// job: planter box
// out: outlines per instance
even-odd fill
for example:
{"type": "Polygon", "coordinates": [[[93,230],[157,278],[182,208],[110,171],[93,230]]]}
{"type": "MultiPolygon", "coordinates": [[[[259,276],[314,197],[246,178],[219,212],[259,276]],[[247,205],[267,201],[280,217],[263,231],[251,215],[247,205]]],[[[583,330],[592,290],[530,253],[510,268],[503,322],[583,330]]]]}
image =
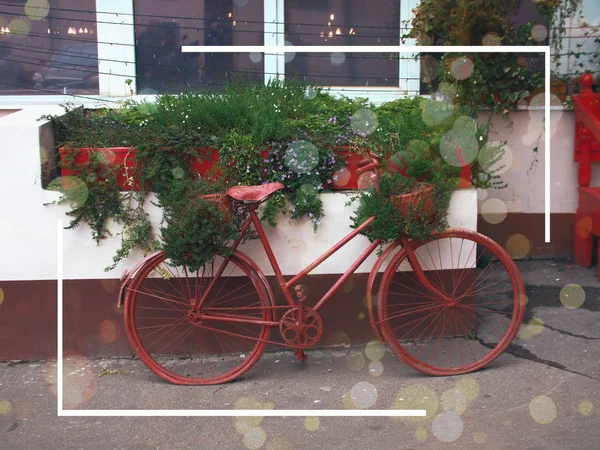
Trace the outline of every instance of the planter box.
{"type": "MultiPolygon", "coordinates": [[[[77,165],[82,165],[88,163],[91,152],[101,152],[107,165],[113,167],[118,167],[117,182],[122,191],[139,190],[139,182],[135,178],[132,185],[127,182],[128,176],[133,176],[133,172],[135,165],[135,157],[136,151],[134,148],[124,147],[102,148],[86,148],[70,149],[62,147],[59,150],[60,162],[64,163],[68,154],[75,153],[74,162],[77,165]]],[[[69,176],[78,176],[80,172],[62,167],[61,172],[62,177],[69,176]]]]}
{"type": "Polygon", "coordinates": [[[333,178],[329,189],[336,190],[357,190],[358,186],[359,174],[357,173],[358,163],[366,157],[353,151],[348,147],[337,147],[333,150],[345,159],[346,165],[333,174],[333,178]]]}
{"type": "MultiPolygon", "coordinates": [[[[118,168],[117,179],[117,183],[122,191],[140,190],[140,186],[138,178],[134,176],[134,171],[136,160],[136,149],[127,147],[95,148],[83,148],[71,149],[60,147],[59,152],[61,164],[66,160],[65,156],[71,152],[75,153],[74,161],[76,165],[82,165],[88,163],[90,152],[101,152],[106,163],[109,166],[118,168]],[[127,182],[128,176],[133,178],[132,184],[127,182]]],[[[219,154],[217,149],[209,148],[200,148],[198,151],[198,157],[194,157],[191,162],[190,169],[193,174],[206,175],[218,161],[219,154]]],[[[62,167],[61,172],[62,177],[69,176],[78,176],[80,172],[62,167]]]]}
{"type": "MultiPolygon", "coordinates": [[[[58,150],[61,163],[65,160],[64,155],[71,151],[76,153],[74,161],[77,166],[88,162],[90,152],[102,152],[107,165],[118,167],[117,182],[122,191],[140,190],[139,180],[134,176],[132,185],[127,182],[128,176],[134,175],[136,149],[127,147],[99,148],[89,148],[69,149],[63,147],[58,150]]],[[[365,157],[347,147],[336,147],[335,151],[345,159],[346,165],[332,175],[332,183],[327,187],[332,190],[358,190],[360,176],[357,172],[359,162],[365,157]]],[[[208,174],[219,159],[218,149],[204,147],[198,149],[198,156],[192,159],[190,168],[191,173],[203,176],[208,174]]],[[[471,166],[463,166],[460,173],[461,182],[458,189],[467,189],[471,187],[471,166]]],[[[78,172],[74,170],[62,168],[62,176],[77,176],[78,172]]],[[[268,150],[260,151],[260,157],[265,160],[268,156],[268,150]]]]}
{"type": "MultiPolygon", "coordinates": [[[[358,163],[366,157],[353,151],[348,147],[336,147],[335,150],[338,154],[345,158],[346,162],[345,166],[334,174],[335,180],[334,178],[328,188],[332,190],[355,190],[359,189],[359,182],[360,174],[357,173],[358,163]]],[[[460,168],[460,182],[457,189],[469,189],[471,186],[471,165],[467,165],[460,168]]]]}
{"type": "Polygon", "coordinates": [[[206,175],[219,160],[219,154],[218,149],[211,148],[207,147],[202,148],[198,149],[198,157],[192,158],[191,165],[190,169],[193,174],[198,174],[202,176],[206,175]]]}

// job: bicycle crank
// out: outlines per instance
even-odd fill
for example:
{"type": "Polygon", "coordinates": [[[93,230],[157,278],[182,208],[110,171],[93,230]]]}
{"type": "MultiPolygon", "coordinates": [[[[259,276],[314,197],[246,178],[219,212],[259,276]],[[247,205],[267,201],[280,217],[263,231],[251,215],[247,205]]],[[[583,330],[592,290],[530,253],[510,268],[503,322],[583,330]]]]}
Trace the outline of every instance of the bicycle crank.
{"type": "Polygon", "coordinates": [[[284,341],[289,345],[297,349],[302,349],[307,348],[317,343],[322,333],[323,327],[322,320],[318,313],[312,308],[301,305],[300,307],[293,308],[287,311],[282,317],[280,323],[280,331],[284,341]]]}

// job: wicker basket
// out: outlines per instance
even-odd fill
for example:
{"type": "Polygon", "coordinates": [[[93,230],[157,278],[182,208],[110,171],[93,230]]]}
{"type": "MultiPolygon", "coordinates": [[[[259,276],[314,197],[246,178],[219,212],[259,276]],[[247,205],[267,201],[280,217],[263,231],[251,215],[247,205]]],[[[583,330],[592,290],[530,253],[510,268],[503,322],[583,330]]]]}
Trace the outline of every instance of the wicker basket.
{"type": "Polygon", "coordinates": [[[206,194],[199,197],[204,200],[212,203],[218,206],[221,211],[224,214],[226,222],[232,219],[233,209],[233,202],[231,197],[224,193],[219,193],[215,194],[206,194]]]}
{"type": "Polygon", "coordinates": [[[432,221],[435,219],[434,210],[434,188],[430,185],[424,184],[417,187],[415,191],[409,193],[393,196],[391,200],[395,208],[405,217],[408,213],[410,204],[414,208],[420,208],[422,217],[426,217],[428,221],[432,221]]]}
{"type": "MultiPolygon", "coordinates": [[[[233,201],[227,194],[223,193],[217,193],[213,194],[195,195],[188,198],[187,208],[198,206],[201,201],[205,201],[210,203],[218,207],[223,214],[226,222],[227,221],[231,220],[233,215],[233,201]]],[[[182,215],[185,211],[182,210],[182,215]]]]}

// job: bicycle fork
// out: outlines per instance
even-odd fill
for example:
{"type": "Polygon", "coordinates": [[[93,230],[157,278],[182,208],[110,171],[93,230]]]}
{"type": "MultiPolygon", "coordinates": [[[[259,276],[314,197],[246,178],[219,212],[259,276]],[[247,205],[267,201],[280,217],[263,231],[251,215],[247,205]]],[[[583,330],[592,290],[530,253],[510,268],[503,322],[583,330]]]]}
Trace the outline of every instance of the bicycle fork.
{"type": "Polygon", "coordinates": [[[429,281],[425,274],[411,245],[409,238],[406,235],[402,235],[399,240],[403,248],[407,253],[408,261],[419,282],[426,289],[437,298],[438,298],[449,306],[455,306],[458,301],[448,296],[434,287],[429,281]]]}

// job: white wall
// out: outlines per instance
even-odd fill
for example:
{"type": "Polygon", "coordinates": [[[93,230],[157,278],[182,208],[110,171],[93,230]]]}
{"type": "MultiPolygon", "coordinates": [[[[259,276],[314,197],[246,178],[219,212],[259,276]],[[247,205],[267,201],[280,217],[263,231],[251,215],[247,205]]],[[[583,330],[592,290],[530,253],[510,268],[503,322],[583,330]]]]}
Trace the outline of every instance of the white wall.
{"type": "MultiPolygon", "coordinates": [[[[499,118],[494,120],[491,139],[499,141],[507,140],[509,149],[513,157],[509,170],[500,176],[508,183],[507,189],[486,191],[479,194],[480,203],[492,198],[504,200],[509,212],[544,213],[544,185],[546,153],[542,119],[544,111],[531,111],[521,110],[510,113],[512,124],[499,118]],[[533,150],[536,146],[540,149],[536,155],[533,150]]],[[[578,196],[577,189],[577,173],[578,165],[573,160],[574,144],[574,115],[572,111],[552,110],[551,115],[551,156],[550,183],[551,213],[574,213],[577,207],[578,196]]],[[[592,185],[600,185],[600,164],[596,164],[593,170],[592,185]]],[[[481,115],[480,122],[486,121],[486,115],[481,115]]]]}
{"type": "MultiPolygon", "coordinates": [[[[40,107],[28,108],[0,119],[0,205],[2,213],[0,220],[0,247],[2,251],[0,262],[0,280],[30,280],[57,279],[57,220],[62,219],[67,225],[66,207],[42,205],[59,197],[56,192],[44,191],[41,187],[40,163],[45,154],[40,148],[39,117],[43,114],[58,113],[61,107],[40,107]]],[[[350,231],[349,225],[353,207],[346,207],[347,195],[343,193],[322,194],[326,216],[316,234],[312,232],[312,223],[305,221],[290,222],[282,218],[276,228],[265,227],[271,243],[285,275],[297,273],[350,231]]],[[[77,229],[63,231],[64,246],[63,251],[65,279],[118,278],[124,269],[131,268],[142,256],[138,254],[123,262],[113,272],[107,273],[102,269],[110,263],[119,243],[118,239],[107,239],[98,246],[91,240],[89,227],[83,226],[77,229]]],[[[476,194],[474,190],[464,190],[454,193],[449,212],[450,225],[476,230],[476,194]]],[[[316,269],[313,273],[343,273],[349,265],[368,245],[366,238],[358,237],[316,269]]],[[[266,274],[273,274],[258,241],[251,241],[241,249],[255,259],[266,274]]],[[[376,256],[372,255],[357,271],[368,272],[376,256]]],[[[154,207],[149,209],[154,223],[160,221],[160,211],[154,207]]]]}
{"type": "Polygon", "coordinates": [[[19,110],[12,110],[6,109],[8,110],[0,110],[0,118],[11,114],[18,111],[19,110]]]}

